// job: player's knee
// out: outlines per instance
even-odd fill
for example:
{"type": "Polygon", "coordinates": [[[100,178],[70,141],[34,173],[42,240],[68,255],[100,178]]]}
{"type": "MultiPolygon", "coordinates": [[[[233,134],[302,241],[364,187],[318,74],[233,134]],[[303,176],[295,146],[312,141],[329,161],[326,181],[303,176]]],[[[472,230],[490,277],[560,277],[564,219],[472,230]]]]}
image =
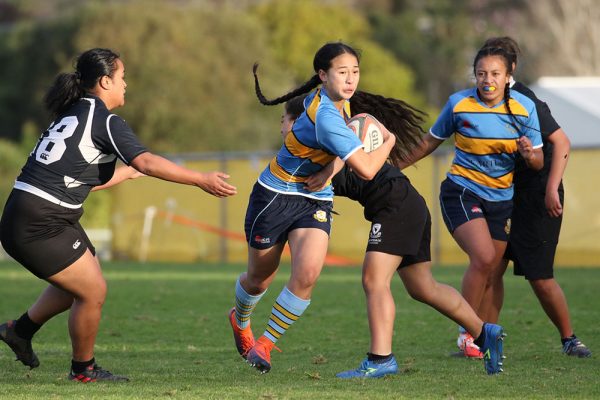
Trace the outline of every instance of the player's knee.
{"type": "Polygon", "coordinates": [[[366,294],[380,292],[384,290],[389,290],[389,281],[383,280],[379,277],[375,276],[372,276],[368,274],[363,274],[362,281],[363,288],[366,294]]]}
{"type": "Polygon", "coordinates": [[[495,262],[495,256],[492,251],[492,254],[481,254],[471,258],[470,263],[470,268],[472,268],[486,274],[487,275],[491,275],[494,271],[497,266],[495,262]]]}

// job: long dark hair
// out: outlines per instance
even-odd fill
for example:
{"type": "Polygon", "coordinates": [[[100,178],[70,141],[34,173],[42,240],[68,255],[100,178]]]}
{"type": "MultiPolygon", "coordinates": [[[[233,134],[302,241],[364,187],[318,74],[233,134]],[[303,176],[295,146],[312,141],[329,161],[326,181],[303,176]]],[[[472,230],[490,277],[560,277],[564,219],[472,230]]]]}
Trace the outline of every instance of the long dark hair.
{"type": "MultiPolygon", "coordinates": [[[[512,75],[513,71],[513,62],[516,62],[516,55],[510,55],[503,47],[483,47],[478,52],[475,57],[473,64],[473,70],[476,75],[476,64],[483,58],[489,56],[499,56],[502,58],[507,69],[507,73],[512,75]]],[[[510,117],[512,126],[516,129],[519,136],[522,136],[521,131],[517,125],[518,124],[522,125],[513,113],[510,107],[510,85],[506,83],[504,90],[503,96],[505,108],[510,117]]]]}
{"type": "MultiPolygon", "coordinates": [[[[406,156],[411,153],[412,149],[418,146],[422,143],[422,138],[425,133],[422,127],[426,113],[400,100],[394,98],[390,98],[362,91],[356,91],[350,101],[352,116],[363,113],[367,113],[372,115],[385,126],[389,131],[395,135],[397,139],[394,147],[390,153],[391,162],[396,166],[400,160],[407,160],[406,156]]],[[[299,117],[304,110],[304,101],[306,93],[288,100],[285,104],[285,112],[295,119],[299,117]]]]}
{"type": "Polygon", "coordinates": [[[327,71],[331,66],[331,61],[336,57],[342,54],[346,53],[354,55],[359,61],[360,59],[358,52],[348,45],[341,42],[334,42],[325,44],[316,53],[313,60],[313,66],[315,74],[307,81],[299,87],[282,96],[272,100],[268,100],[263,94],[260,86],[257,74],[258,64],[254,64],[253,71],[255,82],[255,89],[258,100],[264,105],[274,105],[279,104],[302,94],[307,93],[318,86],[321,82],[318,74],[320,70],[327,71]]]}
{"type": "Polygon", "coordinates": [[[56,116],[62,113],[94,87],[102,76],[108,76],[112,77],[117,68],[116,61],[120,56],[112,50],[99,48],[95,48],[86,51],[79,56],[76,62],[75,71],[68,73],[62,73],[57,76],[53,83],[44,96],[44,102],[46,107],[50,113],[56,116]]]}
{"type": "Polygon", "coordinates": [[[422,142],[422,138],[425,133],[422,127],[426,113],[416,108],[401,100],[382,96],[362,91],[356,91],[350,101],[352,115],[363,113],[367,113],[372,115],[384,125],[389,131],[395,135],[397,139],[394,147],[390,153],[390,159],[393,165],[398,165],[400,161],[407,160],[407,156],[411,153],[412,149],[419,146],[422,142]]]}

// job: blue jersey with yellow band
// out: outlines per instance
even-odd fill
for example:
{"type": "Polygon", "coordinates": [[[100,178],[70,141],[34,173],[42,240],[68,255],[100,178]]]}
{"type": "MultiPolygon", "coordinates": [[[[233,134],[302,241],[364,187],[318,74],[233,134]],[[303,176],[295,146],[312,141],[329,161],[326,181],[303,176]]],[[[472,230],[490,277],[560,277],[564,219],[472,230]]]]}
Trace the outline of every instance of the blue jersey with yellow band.
{"type": "Polygon", "coordinates": [[[516,121],[508,114],[504,100],[495,106],[489,107],[479,99],[476,87],[452,94],[430,132],[433,137],[444,140],[455,134],[455,155],[451,168],[447,175],[449,179],[489,201],[499,201],[510,200],[513,196],[513,178],[517,148],[516,140],[521,136],[527,136],[535,149],[543,146],[535,103],[520,93],[512,91],[508,104],[516,121]]]}
{"type": "Polygon", "coordinates": [[[333,190],[331,184],[319,192],[311,192],[305,189],[305,182],[309,176],[319,171],[338,156],[344,161],[364,145],[347,125],[346,121],[350,115],[349,102],[345,102],[342,115],[322,87],[307,96],[304,102],[305,111],[296,119],[289,134],[285,138],[284,144],[259,177],[258,182],[265,187],[273,191],[287,194],[303,196],[321,200],[333,200],[333,190]]]}

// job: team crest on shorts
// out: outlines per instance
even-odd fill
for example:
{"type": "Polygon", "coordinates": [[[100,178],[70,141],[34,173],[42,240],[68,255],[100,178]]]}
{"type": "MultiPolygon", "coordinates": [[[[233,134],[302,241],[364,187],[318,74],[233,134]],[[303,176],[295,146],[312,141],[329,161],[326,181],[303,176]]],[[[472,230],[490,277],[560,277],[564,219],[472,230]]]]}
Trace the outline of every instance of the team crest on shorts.
{"type": "Polygon", "coordinates": [[[511,218],[508,218],[505,225],[504,230],[507,235],[509,235],[511,230],[511,218]]]}
{"type": "Polygon", "coordinates": [[[372,225],[371,231],[369,235],[369,239],[368,243],[371,244],[379,244],[381,241],[382,232],[381,231],[381,224],[377,223],[376,223],[372,225]]]}
{"type": "Polygon", "coordinates": [[[313,214],[313,218],[320,222],[327,222],[327,216],[326,212],[322,210],[318,210],[313,214]]]}

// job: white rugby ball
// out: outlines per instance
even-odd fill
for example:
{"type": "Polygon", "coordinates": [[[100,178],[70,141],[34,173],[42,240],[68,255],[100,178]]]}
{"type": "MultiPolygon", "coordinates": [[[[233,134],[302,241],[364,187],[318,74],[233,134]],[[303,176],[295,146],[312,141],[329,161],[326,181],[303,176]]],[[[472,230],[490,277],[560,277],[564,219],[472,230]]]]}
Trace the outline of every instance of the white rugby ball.
{"type": "Polygon", "coordinates": [[[365,113],[361,113],[354,116],[348,120],[347,125],[358,137],[363,143],[364,151],[368,153],[376,149],[382,145],[383,141],[383,128],[381,123],[376,118],[369,114],[365,113]]]}

